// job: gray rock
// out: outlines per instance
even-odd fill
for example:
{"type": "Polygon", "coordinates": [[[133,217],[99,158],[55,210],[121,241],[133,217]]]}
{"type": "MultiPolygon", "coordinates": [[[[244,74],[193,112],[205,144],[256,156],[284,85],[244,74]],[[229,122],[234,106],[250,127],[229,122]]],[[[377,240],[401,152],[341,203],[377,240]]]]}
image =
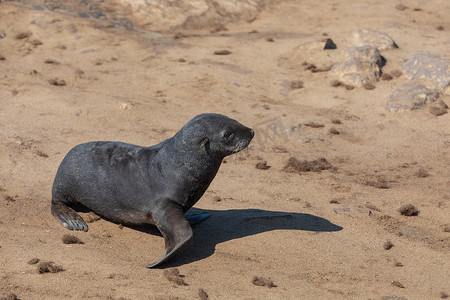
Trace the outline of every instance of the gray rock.
{"type": "Polygon", "coordinates": [[[2,39],[6,37],[6,33],[2,30],[0,30],[0,39],[2,39]]]}
{"type": "Polygon", "coordinates": [[[402,70],[408,79],[412,80],[417,79],[424,79],[436,86],[441,91],[446,94],[450,94],[450,70],[447,62],[443,60],[438,56],[430,54],[419,53],[414,55],[411,59],[404,63],[402,70]]]}
{"type": "Polygon", "coordinates": [[[362,86],[367,83],[378,80],[381,73],[381,68],[384,64],[384,60],[381,56],[377,48],[366,45],[367,46],[355,47],[351,47],[347,49],[346,60],[342,63],[333,66],[332,69],[334,73],[338,75],[343,82],[350,85],[362,86]]]}
{"type": "Polygon", "coordinates": [[[369,45],[376,48],[380,50],[384,50],[398,48],[398,47],[394,40],[390,36],[383,32],[378,31],[366,28],[364,29],[359,29],[353,33],[353,41],[356,46],[360,46],[369,45]]]}
{"type": "Polygon", "coordinates": [[[386,105],[386,109],[392,112],[417,109],[421,108],[428,102],[435,102],[439,98],[439,94],[437,91],[427,88],[425,85],[412,82],[406,83],[392,93],[389,100],[386,105]]]}

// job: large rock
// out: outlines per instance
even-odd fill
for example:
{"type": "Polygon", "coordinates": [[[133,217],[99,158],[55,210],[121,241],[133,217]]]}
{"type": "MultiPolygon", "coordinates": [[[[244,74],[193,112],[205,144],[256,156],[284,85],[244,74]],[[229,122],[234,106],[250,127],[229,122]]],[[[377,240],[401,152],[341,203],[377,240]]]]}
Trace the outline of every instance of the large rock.
{"type": "Polygon", "coordinates": [[[353,41],[355,46],[361,46],[368,45],[376,48],[380,50],[385,50],[389,49],[398,48],[398,47],[394,40],[390,36],[383,32],[378,31],[366,28],[364,29],[359,29],[353,33],[353,41]]]}
{"type": "Polygon", "coordinates": [[[333,72],[340,76],[342,81],[350,85],[362,86],[367,83],[379,80],[381,69],[385,62],[376,47],[365,45],[367,46],[355,47],[351,47],[347,49],[346,60],[342,63],[333,66],[332,68],[333,72]]]}
{"type": "Polygon", "coordinates": [[[180,27],[187,28],[196,28],[196,29],[214,26],[221,25],[231,21],[243,20],[248,21],[253,20],[269,1],[267,0],[188,0],[181,1],[165,0],[114,0],[131,8],[134,17],[140,19],[146,23],[151,22],[155,27],[159,22],[172,28],[180,27]]]}
{"type": "Polygon", "coordinates": [[[273,0],[181,0],[177,1],[173,0],[112,0],[108,1],[100,0],[91,0],[87,1],[75,0],[19,0],[18,2],[28,5],[38,9],[47,9],[73,13],[86,17],[107,20],[116,25],[123,26],[130,29],[136,27],[154,31],[167,31],[180,28],[210,29],[223,26],[228,23],[240,20],[249,21],[255,19],[260,11],[273,0]]]}
{"type": "Polygon", "coordinates": [[[394,91],[391,95],[389,100],[386,105],[386,109],[392,112],[402,111],[407,110],[412,110],[422,108],[426,103],[431,102],[435,102],[439,97],[439,93],[432,89],[427,88],[424,84],[420,84],[412,82],[404,84],[399,88],[394,91]]]}
{"type": "Polygon", "coordinates": [[[411,59],[404,63],[402,69],[407,78],[411,80],[420,79],[425,80],[430,83],[434,85],[441,91],[446,94],[450,94],[450,72],[449,67],[447,62],[443,60],[438,56],[430,54],[420,53],[414,55],[411,59]]]}

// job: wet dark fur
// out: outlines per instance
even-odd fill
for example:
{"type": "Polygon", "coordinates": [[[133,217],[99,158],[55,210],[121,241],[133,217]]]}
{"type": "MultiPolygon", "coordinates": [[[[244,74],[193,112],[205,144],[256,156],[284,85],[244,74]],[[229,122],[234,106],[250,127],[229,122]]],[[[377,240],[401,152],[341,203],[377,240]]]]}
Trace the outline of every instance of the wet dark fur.
{"type": "Polygon", "coordinates": [[[197,202],[204,193],[214,178],[224,157],[247,147],[254,135],[253,130],[228,117],[217,114],[201,114],[192,119],[174,136],[152,147],[144,147],[118,142],[92,142],[81,144],[71,149],[60,165],[55,178],[52,191],[52,213],[65,228],[72,230],[88,230],[87,225],[78,213],[69,206],[73,204],[82,204],[101,216],[123,224],[138,225],[149,224],[156,225],[165,239],[165,254],[162,258],[148,267],[153,267],[168,260],[190,244],[192,236],[192,230],[189,223],[184,216],[185,212],[197,202]]]}

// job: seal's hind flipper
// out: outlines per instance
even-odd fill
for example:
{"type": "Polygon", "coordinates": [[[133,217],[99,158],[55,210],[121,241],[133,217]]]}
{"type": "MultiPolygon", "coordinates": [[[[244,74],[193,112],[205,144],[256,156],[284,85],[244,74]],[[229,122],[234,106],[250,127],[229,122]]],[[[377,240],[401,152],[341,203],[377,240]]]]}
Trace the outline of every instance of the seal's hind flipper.
{"type": "Polygon", "coordinates": [[[146,268],[153,268],[169,260],[181,252],[191,244],[193,233],[189,223],[184,216],[182,209],[180,206],[173,204],[168,207],[165,207],[160,217],[157,217],[157,226],[164,238],[165,244],[165,251],[163,257],[157,261],[150,264],[146,268]]]}
{"type": "Polygon", "coordinates": [[[51,208],[52,215],[66,228],[70,230],[77,230],[88,231],[88,226],[79,214],[73,209],[62,202],[56,201],[52,201],[51,208]]]}
{"type": "Polygon", "coordinates": [[[167,254],[167,249],[163,257],[157,261],[152,263],[147,266],[147,268],[153,268],[158,266],[168,261],[172,258],[180,253],[189,246],[190,246],[191,242],[191,238],[188,239],[184,241],[179,244],[168,253],[167,254]]]}
{"type": "Polygon", "coordinates": [[[199,223],[203,221],[209,217],[211,215],[207,214],[209,213],[204,212],[197,214],[193,214],[185,216],[188,221],[189,222],[191,226],[199,223]]]}

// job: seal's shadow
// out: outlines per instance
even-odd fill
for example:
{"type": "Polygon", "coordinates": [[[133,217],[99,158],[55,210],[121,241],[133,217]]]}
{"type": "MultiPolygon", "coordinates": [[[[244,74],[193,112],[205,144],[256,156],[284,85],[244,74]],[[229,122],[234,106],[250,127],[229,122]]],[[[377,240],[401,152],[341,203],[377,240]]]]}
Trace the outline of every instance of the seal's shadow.
{"type": "MultiPolygon", "coordinates": [[[[255,209],[212,210],[191,208],[186,214],[206,212],[211,216],[199,224],[193,226],[194,237],[192,246],[169,262],[161,266],[161,268],[180,266],[184,264],[204,259],[212,255],[215,251],[216,245],[223,242],[274,230],[296,230],[320,232],[330,232],[342,230],[342,227],[334,224],[327,220],[313,215],[302,213],[271,211],[255,209]]],[[[155,227],[145,226],[143,227],[133,227],[134,229],[148,233],[161,235],[155,227]]],[[[158,255],[154,255],[156,260],[158,255]]]]}

